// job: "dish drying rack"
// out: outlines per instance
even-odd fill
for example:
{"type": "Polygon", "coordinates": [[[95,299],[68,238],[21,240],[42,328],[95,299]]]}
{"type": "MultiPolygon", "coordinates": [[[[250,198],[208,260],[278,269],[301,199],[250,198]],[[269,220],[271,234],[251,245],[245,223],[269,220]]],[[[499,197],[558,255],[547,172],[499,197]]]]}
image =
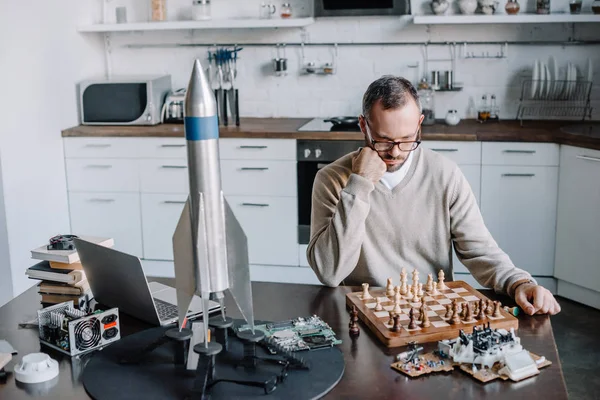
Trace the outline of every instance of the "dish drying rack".
{"type": "Polygon", "coordinates": [[[590,97],[592,86],[592,81],[582,80],[561,80],[548,82],[543,80],[535,80],[529,79],[523,81],[520,98],[520,102],[517,114],[517,119],[519,119],[522,127],[524,119],[579,119],[584,120],[591,117],[592,109],[590,102],[590,97]]]}

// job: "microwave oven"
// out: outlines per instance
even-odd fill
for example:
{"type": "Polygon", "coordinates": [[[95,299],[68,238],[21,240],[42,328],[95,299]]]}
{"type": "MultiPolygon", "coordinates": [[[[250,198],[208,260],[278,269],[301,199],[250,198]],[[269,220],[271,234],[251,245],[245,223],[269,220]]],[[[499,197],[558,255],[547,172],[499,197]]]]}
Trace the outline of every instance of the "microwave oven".
{"type": "Polygon", "coordinates": [[[314,0],[314,13],[315,17],[373,16],[378,15],[405,15],[410,14],[410,0],[314,0]]]}
{"type": "Polygon", "coordinates": [[[90,79],[77,83],[78,103],[81,125],[155,125],[161,123],[161,111],[165,97],[172,88],[170,74],[160,76],[114,77],[107,79],[90,79]]]}

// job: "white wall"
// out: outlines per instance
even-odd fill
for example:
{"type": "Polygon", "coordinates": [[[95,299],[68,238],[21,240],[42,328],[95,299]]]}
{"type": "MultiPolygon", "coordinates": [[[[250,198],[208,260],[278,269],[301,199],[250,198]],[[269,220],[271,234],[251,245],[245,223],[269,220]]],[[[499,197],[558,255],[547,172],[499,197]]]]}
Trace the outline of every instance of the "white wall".
{"type": "MultiPolygon", "coordinates": [[[[300,42],[304,36],[308,42],[333,42],[356,43],[450,41],[561,41],[583,39],[600,40],[600,24],[530,24],[431,26],[408,25],[404,30],[397,17],[365,17],[361,18],[320,18],[303,33],[301,29],[205,30],[179,32],[111,33],[113,49],[111,60],[114,74],[147,73],[170,73],[176,87],[186,87],[191,62],[196,56],[206,60],[206,47],[131,48],[126,46],[139,44],[208,43],[257,43],[300,42]]],[[[402,75],[416,82],[425,72],[422,46],[377,45],[369,46],[339,46],[338,73],[333,76],[300,76],[301,54],[300,47],[287,47],[289,74],[284,77],[274,77],[269,62],[276,55],[275,46],[244,48],[240,54],[238,80],[241,100],[240,109],[243,116],[268,117],[329,117],[339,115],[355,115],[360,112],[361,97],[369,83],[383,74],[402,75]],[[418,62],[419,70],[407,67],[418,62]]],[[[463,92],[436,94],[436,116],[443,119],[448,109],[457,109],[461,116],[475,117],[469,106],[486,94],[496,94],[502,118],[514,118],[517,110],[521,79],[531,74],[531,69],[536,58],[546,61],[551,54],[555,56],[561,69],[569,61],[574,62],[582,74],[589,56],[595,65],[594,82],[600,79],[600,45],[577,46],[517,45],[508,47],[508,59],[488,60],[457,59],[455,81],[465,83],[463,92]]],[[[213,16],[222,18],[229,13],[235,18],[256,17],[259,0],[213,0],[213,16]]],[[[329,47],[305,47],[306,59],[323,63],[331,60],[333,49],[329,47]]],[[[169,19],[189,19],[187,1],[176,0],[169,2],[169,19]]],[[[133,6],[132,2],[114,0],[121,4],[127,4],[130,21],[147,21],[147,9],[133,6]]],[[[600,116],[600,86],[596,83],[591,94],[595,120],[600,116]]],[[[450,58],[450,49],[446,46],[429,48],[430,58],[450,58]]],[[[497,54],[500,46],[469,46],[468,52],[497,54]]],[[[449,62],[429,63],[428,69],[446,70],[452,68],[449,62]]],[[[306,15],[308,0],[300,0],[293,3],[301,15],[306,15]]],[[[114,22],[114,10],[109,8],[106,14],[107,22],[114,22]]]]}
{"type": "Polygon", "coordinates": [[[0,0],[0,70],[2,93],[0,100],[0,154],[6,223],[8,247],[0,226],[0,257],[5,256],[6,248],[10,248],[10,272],[6,260],[0,258],[0,289],[5,289],[7,276],[12,276],[13,292],[15,296],[37,282],[27,278],[23,272],[36,262],[30,258],[30,250],[45,243],[52,235],[69,232],[68,204],[61,135],[61,129],[78,124],[75,97],[75,82],[92,74],[104,73],[103,43],[99,37],[82,36],[76,32],[76,25],[89,22],[99,14],[98,3],[93,0],[66,0],[51,2],[0,0]]]}

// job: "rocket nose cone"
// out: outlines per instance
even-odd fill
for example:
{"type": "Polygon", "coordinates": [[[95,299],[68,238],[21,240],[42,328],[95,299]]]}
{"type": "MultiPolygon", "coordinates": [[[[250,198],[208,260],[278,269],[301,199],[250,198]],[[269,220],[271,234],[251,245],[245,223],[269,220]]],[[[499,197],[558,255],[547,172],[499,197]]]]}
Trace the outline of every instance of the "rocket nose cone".
{"type": "Polygon", "coordinates": [[[187,89],[185,100],[185,117],[208,117],[217,115],[216,104],[215,98],[205,73],[199,59],[195,59],[192,72],[187,89]]]}

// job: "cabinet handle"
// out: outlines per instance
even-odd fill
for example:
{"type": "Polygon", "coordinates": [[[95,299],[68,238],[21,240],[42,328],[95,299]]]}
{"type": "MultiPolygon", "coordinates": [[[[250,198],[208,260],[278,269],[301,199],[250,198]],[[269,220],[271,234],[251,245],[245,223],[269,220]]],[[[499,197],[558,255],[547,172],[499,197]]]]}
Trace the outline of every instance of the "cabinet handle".
{"type": "Polygon", "coordinates": [[[533,154],[537,152],[534,150],[512,150],[508,149],[503,151],[506,153],[527,154],[533,154]]]}
{"type": "Polygon", "coordinates": [[[104,148],[111,147],[111,144],[87,144],[83,147],[94,148],[104,148]]]}
{"type": "Polygon", "coordinates": [[[268,207],[269,205],[270,204],[262,203],[242,203],[243,206],[263,207],[268,207]]]}
{"type": "Polygon", "coordinates": [[[91,202],[106,203],[111,203],[115,201],[114,199],[96,198],[92,198],[88,200],[91,202]]]}
{"type": "Polygon", "coordinates": [[[505,173],[507,174],[502,174],[503,177],[534,177],[535,175],[536,174],[528,173],[505,173]]]}
{"type": "Polygon", "coordinates": [[[430,150],[438,152],[457,152],[458,150],[459,149],[453,148],[447,148],[449,149],[441,148],[433,148],[430,150]]]}
{"type": "Polygon", "coordinates": [[[253,170],[267,170],[270,168],[266,167],[241,167],[240,169],[244,171],[245,169],[246,171],[253,170]]]}
{"type": "Polygon", "coordinates": [[[591,161],[600,162],[600,158],[588,156],[583,155],[579,155],[575,158],[591,161]]]}
{"type": "Polygon", "coordinates": [[[241,149],[264,149],[268,148],[268,146],[262,145],[242,145],[238,147],[241,149]]]}
{"type": "Polygon", "coordinates": [[[162,165],[161,168],[172,169],[183,169],[187,168],[187,166],[173,165],[162,165]]]}
{"type": "Polygon", "coordinates": [[[179,148],[187,146],[184,144],[164,144],[160,146],[164,148],[179,148]]]}
{"type": "Polygon", "coordinates": [[[100,169],[108,169],[112,168],[112,165],[88,165],[85,167],[89,168],[100,169]]]}
{"type": "Polygon", "coordinates": [[[187,202],[185,201],[177,201],[171,200],[167,200],[162,203],[167,204],[184,204],[187,202]]]}

